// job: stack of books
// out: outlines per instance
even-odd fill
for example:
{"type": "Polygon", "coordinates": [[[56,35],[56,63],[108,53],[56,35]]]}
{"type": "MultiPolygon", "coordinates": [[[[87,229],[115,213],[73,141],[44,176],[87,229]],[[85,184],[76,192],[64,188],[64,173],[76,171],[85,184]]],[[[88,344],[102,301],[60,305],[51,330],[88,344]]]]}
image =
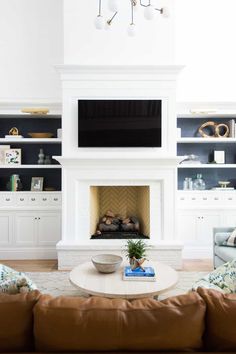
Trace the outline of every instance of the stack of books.
{"type": "Polygon", "coordinates": [[[143,267],[143,269],[139,267],[134,270],[132,270],[130,266],[126,266],[124,269],[123,276],[123,280],[125,280],[132,281],[130,280],[137,281],[156,281],[156,276],[154,268],[149,266],[150,267],[143,267]]]}

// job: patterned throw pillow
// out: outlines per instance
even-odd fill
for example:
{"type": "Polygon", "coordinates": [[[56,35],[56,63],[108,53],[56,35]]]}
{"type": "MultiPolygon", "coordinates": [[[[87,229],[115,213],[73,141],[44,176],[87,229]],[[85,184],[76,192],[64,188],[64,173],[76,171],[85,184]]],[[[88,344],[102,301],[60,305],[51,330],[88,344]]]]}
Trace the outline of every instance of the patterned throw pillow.
{"type": "Polygon", "coordinates": [[[232,247],[236,247],[236,229],[234,229],[234,230],[227,239],[227,240],[223,242],[223,245],[226,246],[232,247]]]}
{"type": "Polygon", "coordinates": [[[37,288],[37,287],[24,273],[15,271],[11,268],[4,265],[0,264],[0,293],[4,293],[13,294],[27,292],[38,289],[37,288]]]}
{"type": "Polygon", "coordinates": [[[219,267],[212,272],[198,281],[193,285],[192,289],[195,290],[199,287],[218,290],[219,291],[225,293],[236,293],[236,260],[226,263],[219,267]]]}

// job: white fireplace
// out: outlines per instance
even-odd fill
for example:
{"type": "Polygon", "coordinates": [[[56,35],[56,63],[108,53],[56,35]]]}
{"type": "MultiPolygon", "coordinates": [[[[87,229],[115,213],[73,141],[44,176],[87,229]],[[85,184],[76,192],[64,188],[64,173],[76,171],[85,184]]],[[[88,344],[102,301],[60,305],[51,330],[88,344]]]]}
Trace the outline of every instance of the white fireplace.
{"type": "Polygon", "coordinates": [[[121,201],[123,213],[130,210],[139,216],[144,231],[149,237],[147,242],[151,245],[150,254],[151,259],[165,262],[177,268],[181,268],[181,255],[182,247],[176,239],[176,192],[177,174],[176,167],[177,163],[175,137],[176,130],[175,101],[176,77],[182,67],[176,66],[134,67],[95,67],[67,65],[57,66],[61,74],[63,89],[63,112],[62,127],[63,133],[62,156],[56,157],[62,166],[62,196],[63,200],[62,215],[62,239],[57,246],[59,269],[69,269],[81,262],[90,260],[91,256],[98,253],[120,253],[126,240],[120,239],[91,239],[91,235],[96,229],[96,225],[106,206],[111,204],[115,212],[120,213],[114,201],[99,203],[99,196],[106,191],[117,193],[130,194],[130,200],[125,198],[121,201]],[[162,101],[162,147],[156,148],[78,148],[78,99],[157,99],[162,101]],[[141,204],[141,208],[135,208],[135,204],[141,204]]]}

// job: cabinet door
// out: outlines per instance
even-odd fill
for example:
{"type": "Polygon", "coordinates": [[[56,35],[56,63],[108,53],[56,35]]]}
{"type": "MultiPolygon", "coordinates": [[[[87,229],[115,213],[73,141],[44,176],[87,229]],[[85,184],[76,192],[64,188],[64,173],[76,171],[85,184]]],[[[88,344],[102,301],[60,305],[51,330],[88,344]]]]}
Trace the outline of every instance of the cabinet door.
{"type": "Polygon", "coordinates": [[[223,213],[223,218],[222,227],[236,227],[236,210],[234,211],[227,211],[223,213]]]}
{"type": "Polygon", "coordinates": [[[205,246],[209,246],[213,245],[213,228],[215,227],[219,227],[220,225],[220,214],[216,213],[211,213],[205,212],[198,216],[197,231],[197,239],[199,243],[199,245],[205,246]]]}
{"type": "Polygon", "coordinates": [[[38,223],[37,244],[39,245],[43,245],[47,246],[51,245],[55,246],[57,242],[61,239],[61,220],[60,213],[53,213],[47,212],[49,213],[41,213],[38,217],[38,223]]]}
{"type": "Polygon", "coordinates": [[[11,244],[12,242],[12,221],[13,219],[11,214],[2,212],[0,214],[0,246],[6,246],[11,244]]]}
{"type": "Polygon", "coordinates": [[[195,243],[197,239],[197,223],[198,219],[196,214],[195,212],[191,213],[182,211],[179,215],[178,218],[178,238],[185,244],[183,245],[188,245],[195,244],[195,243]]]}
{"type": "Polygon", "coordinates": [[[28,246],[35,245],[36,243],[37,222],[37,217],[36,215],[29,212],[30,213],[18,213],[16,214],[15,225],[15,243],[20,246],[28,246]]]}

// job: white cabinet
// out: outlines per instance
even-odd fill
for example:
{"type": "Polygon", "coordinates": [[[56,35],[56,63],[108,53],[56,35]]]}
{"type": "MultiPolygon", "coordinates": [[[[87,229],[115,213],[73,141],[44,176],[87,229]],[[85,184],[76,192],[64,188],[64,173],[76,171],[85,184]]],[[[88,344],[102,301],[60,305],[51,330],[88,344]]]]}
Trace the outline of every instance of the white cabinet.
{"type": "Polygon", "coordinates": [[[221,216],[219,212],[207,211],[203,211],[183,211],[179,213],[178,222],[178,232],[179,238],[183,241],[185,245],[197,245],[201,247],[204,246],[212,246],[213,228],[215,227],[219,227],[221,223],[221,216]]]}
{"type": "Polygon", "coordinates": [[[29,245],[40,246],[55,246],[60,239],[61,235],[61,228],[60,213],[52,212],[38,212],[40,213],[32,212],[26,213],[15,213],[15,241],[16,245],[25,246],[29,245]]]}
{"type": "Polygon", "coordinates": [[[0,215],[0,247],[6,246],[10,245],[12,241],[13,229],[12,215],[9,215],[9,213],[3,212],[0,215]]]}
{"type": "Polygon", "coordinates": [[[40,245],[54,245],[60,240],[61,236],[61,225],[60,214],[58,213],[42,213],[38,216],[37,223],[37,244],[40,245]]]}
{"type": "Polygon", "coordinates": [[[36,232],[37,228],[36,221],[36,216],[34,215],[29,212],[27,213],[16,213],[15,216],[15,241],[16,245],[20,245],[31,246],[36,244],[36,232]]]}
{"type": "Polygon", "coordinates": [[[56,244],[61,238],[61,192],[0,192],[0,259],[56,259],[56,244]]]}

